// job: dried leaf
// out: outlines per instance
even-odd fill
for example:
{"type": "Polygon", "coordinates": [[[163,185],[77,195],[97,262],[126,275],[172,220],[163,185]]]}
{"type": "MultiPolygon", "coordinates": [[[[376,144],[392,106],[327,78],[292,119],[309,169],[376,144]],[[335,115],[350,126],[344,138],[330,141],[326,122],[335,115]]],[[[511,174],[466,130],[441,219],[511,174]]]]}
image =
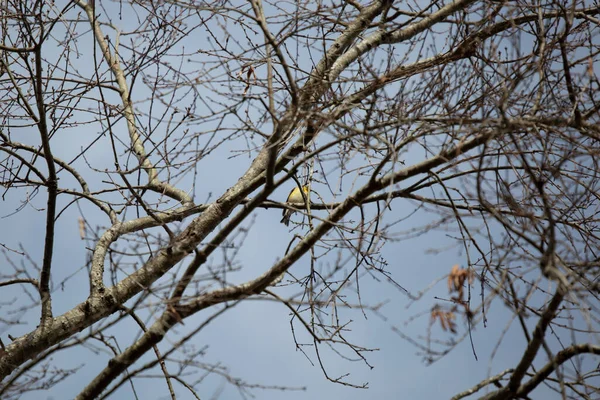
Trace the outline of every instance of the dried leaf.
{"type": "Polygon", "coordinates": [[[83,241],[85,239],[86,235],[86,231],[85,220],[81,217],[79,217],[78,220],[79,231],[80,237],[83,241]]]}
{"type": "Polygon", "coordinates": [[[243,67],[242,68],[238,74],[238,78],[240,78],[240,80],[244,74],[245,72],[246,76],[244,80],[246,84],[246,86],[243,92],[243,95],[246,95],[251,85],[251,81],[256,82],[257,78],[255,71],[255,70],[252,65],[248,65],[243,67]]]}
{"type": "Polygon", "coordinates": [[[449,292],[454,292],[458,293],[458,297],[462,302],[463,296],[463,289],[465,282],[472,284],[474,277],[474,271],[460,268],[458,265],[454,265],[448,277],[448,286],[449,292]]]}

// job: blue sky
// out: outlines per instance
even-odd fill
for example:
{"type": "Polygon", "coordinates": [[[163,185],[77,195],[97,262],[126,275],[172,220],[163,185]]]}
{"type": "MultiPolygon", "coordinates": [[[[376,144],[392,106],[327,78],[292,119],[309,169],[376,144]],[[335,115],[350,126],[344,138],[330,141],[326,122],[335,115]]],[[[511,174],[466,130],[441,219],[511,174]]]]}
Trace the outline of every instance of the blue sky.
{"type": "MultiPolygon", "coordinates": [[[[264,300],[247,300],[229,310],[188,342],[186,346],[206,351],[196,362],[223,365],[231,375],[249,383],[307,388],[301,391],[258,390],[253,392],[258,399],[344,398],[349,400],[370,398],[446,399],[517,363],[526,343],[518,325],[513,324],[503,333],[512,314],[498,301],[488,311],[487,328],[480,324],[472,330],[472,339],[477,361],[468,338],[460,343],[446,356],[428,366],[418,348],[399,336],[393,328],[422,342],[427,332],[431,307],[449,297],[445,279],[438,282],[416,302],[393,285],[373,278],[367,274],[360,280],[361,299],[367,304],[386,303],[378,312],[341,309],[340,314],[351,330],[345,334],[352,343],[374,350],[364,354],[371,368],[346,349],[336,347],[347,360],[323,345],[320,349],[327,373],[333,378],[348,374],[345,380],[357,385],[368,384],[369,389],[354,389],[327,381],[320,368],[309,336],[298,322],[294,323],[294,331],[307,356],[296,349],[290,325],[290,312],[282,304],[264,300]],[[491,360],[499,335],[503,335],[501,349],[491,360]]],[[[91,227],[106,227],[107,218],[84,202],[73,205],[70,198],[61,195],[59,209],[71,204],[57,221],[53,277],[53,304],[55,314],[61,314],[85,300],[89,292],[86,264],[90,242],[79,239],[78,220],[82,211],[91,227]]],[[[388,242],[380,251],[391,277],[415,295],[449,272],[452,265],[467,266],[464,252],[446,231],[433,231],[421,237],[388,242]]],[[[227,277],[230,282],[241,282],[261,274],[281,258],[294,234],[306,232],[306,225],[292,232],[280,223],[280,209],[258,209],[251,215],[255,222],[235,257],[235,265],[241,269],[227,277]]],[[[43,253],[45,192],[38,193],[21,211],[14,213],[31,193],[24,189],[10,189],[0,205],[0,242],[13,250],[22,246],[39,266],[43,253]]],[[[193,192],[197,202],[216,198],[234,184],[250,163],[251,156],[237,154],[249,144],[241,138],[235,142],[227,143],[201,160],[196,176],[188,175],[177,183],[179,187],[193,192]]],[[[36,392],[23,396],[23,400],[44,398],[53,399],[73,398],[106,364],[111,356],[96,342],[93,348],[76,347],[53,355],[53,365],[59,368],[79,368],[75,379],[66,379],[47,393],[36,392]]],[[[93,191],[105,187],[106,174],[95,172],[114,167],[110,142],[106,136],[72,165],[82,170],[93,191]]],[[[93,125],[58,131],[52,141],[55,156],[69,160],[101,135],[103,126],[93,125]]],[[[406,217],[394,230],[405,231],[432,222],[435,218],[425,210],[413,213],[418,204],[398,198],[387,212],[386,223],[406,217]]],[[[167,399],[169,392],[158,368],[153,368],[150,377],[135,380],[138,398],[167,399]]],[[[216,374],[211,374],[199,386],[198,394],[204,400],[221,391],[221,399],[237,398],[237,390],[216,374]]],[[[214,310],[208,308],[175,327],[159,346],[165,352],[179,338],[203,322],[214,310]]],[[[7,334],[19,336],[36,328],[39,309],[15,314],[21,325],[12,326],[0,325],[0,334],[6,343],[7,334]]],[[[139,330],[129,318],[104,333],[115,337],[114,344],[122,351],[137,337],[139,330]]],[[[122,27],[135,24],[135,18],[127,6],[119,19],[117,5],[108,3],[104,11],[112,12],[112,21],[122,27]]],[[[2,300],[15,303],[0,310],[14,309],[23,304],[23,287],[2,288],[2,300]]],[[[443,332],[438,324],[431,327],[437,339],[451,340],[465,334],[466,322],[459,316],[457,320],[459,335],[443,332]]],[[[289,270],[296,276],[305,276],[310,269],[310,259],[306,255],[289,270]]],[[[36,132],[28,127],[12,133],[21,142],[37,143],[36,132]]],[[[91,57],[87,53],[72,62],[90,74],[94,66],[91,57]]],[[[133,92],[139,108],[149,106],[141,100],[151,95],[140,83],[133,92]]],[[[181,41],[180,48],[195,49],[206,31],[181,41]]],[[[293,185],[292,180],[278,189],[270,198],[282,202],[293,185]]],[[[133,398],[129,384],[123,384],[112,398],[133,398]]],[[[422,160],[425,152],[416,150],[402,158],[408,164],[422,160]]],[[[312,188],[328,201],[334,196],[322,185],[314,183],[312,188]]],[[[281,296],[296,292],[299,287],[280,287],[271,289],[281,296]]],[[[544,389],[531,395],[532,399],[550,399],[554,395],[544,389]]],[[[337,253],[333,252],[316,261],[322,265],[335,262],[337,253]]],[[[180,384],[173,383],[181,399],[193,398],[180,384]]],[[[61,187],[75,187],[75,181],[61,173],[61,187]]],[[[311,66],[310,58],[299,57],[298,65],[308,71],[311,66]]],[[[8,252],[17,265],[21,263],[31,270],[30,262],[8,252]]],[[[355,182],[351,176],[340,186],[348,192],[355,182]]],[[[223,254],[216,252],[208,263],[218,265],[223,254]]],[[[131,370],[155,357],[149,352],[131,370]]],[[[2,260],[0,266],[3,273],[10,274],[10,266],[2,260]]],[[[358,298],[348,292],[349,303],[358,304],[358,298]]],[[[198,131],[217,125],[211,122],[197,127],[198,131]]],[[[479,285],[477,281],[472,289],[474,296],[479,296],[479,285]]],[[[358,166],[361,161],[354,159],[346,167],[358,166]]],[[[225,123],[235,128],[236,120],[232,118],[225,123]]],[[[116,131],[125,129],[122,122],[115,126],[116,131]]],[[[173,374],[178,369],[170,363],[169,369],[173,374]]],[[[316,215],[326,216],[325,211],[315,211],[316,215]]],[[[216,103],[219,98],[213,94],[210,100],[216,103]]],[[[134,211],[129,211],[127,218],[134,218],[134,211]]],[[[497,227],[492,227],[492,235],[498,234],[497,227]]],[[[83,42],[92,40],[88,33],[83,42]]],[[[526,322],[533,327],[534,318],[526,322]]]]}

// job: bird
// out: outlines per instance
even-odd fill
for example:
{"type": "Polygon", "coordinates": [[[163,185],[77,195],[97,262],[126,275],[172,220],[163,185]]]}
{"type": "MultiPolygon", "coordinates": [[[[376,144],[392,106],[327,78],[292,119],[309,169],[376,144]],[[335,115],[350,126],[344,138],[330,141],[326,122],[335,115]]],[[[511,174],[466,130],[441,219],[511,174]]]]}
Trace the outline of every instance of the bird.
{"type": "MultiPolygon", "coordinates": [[[[304,204],[304,198],[298,186],[295,186],[290,192],[286,200],[286,204],[304,204]]],[[[283,217],[280,222],[289,227],[290,218],[295,212],[295,210],[289,208],[285,208],[282,213],[283,217]]],[[[305,184],[302,188],[303,192],[304,190],[304,195],[309,202],[309,186],[305,184]]]]}

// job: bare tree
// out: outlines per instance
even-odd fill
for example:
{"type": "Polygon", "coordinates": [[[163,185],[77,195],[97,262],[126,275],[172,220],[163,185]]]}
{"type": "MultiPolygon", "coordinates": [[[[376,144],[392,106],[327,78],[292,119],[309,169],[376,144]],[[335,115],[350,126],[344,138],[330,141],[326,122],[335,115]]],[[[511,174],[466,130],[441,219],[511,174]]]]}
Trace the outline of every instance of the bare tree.
{"type": "MultiPolygon", "coordinates": [[[[350,353],[368,364],[369,350],[351,339],[349,320],[364,315],[386,316],[381,297],[361,295],[361,282],[373,279],[426,306],[429,312],[406,316],[427,322],[422,337],[406,336],[395,324],[392,328],[422,351],[429,363],[442,358],[489,321],[502,318],[487,311],[500,306],[509,312],[505,330],[516,324],[527,343],[517,364],[507,371],[490,370],[490,378],[454,397],[481,396],[487,399],[526,398],[542,386],[566,398],[591,398],[598,395],[597,376],[600,251],[599,225],[600,183],[599,4],[591,0],[526,1],[466,0],[445,1],[286,1],[108,0],[30,1],[2,0],[0,169],[3,197],[22,201],[17,211],[2,208],[4,220],[17,224],[43,214],[46,230],[33,249],[20,244],[27,238],[4,235],[0,288],[3,292],[0,398],[10,400],[79,375],[60,366],[50,357],[74,346],[110,355],[110,362],[99,361],[94,379],[82,383],[78,399],[108,398],[125,383],[134,387],[142,373],[160,371],[173,399],[184,388],[195,395],[203,383],[187,371],[222,375],[242,391],[285,387],[245,384],[217,366],[196,362],[201,351],[188,352],[184,344],[241,301],[278,301],[290,310],[292,331],[300,350],[321,367],[325,378],[344,385],[363,387],[362,383],[331,375],[322,360],[323,347],[350,353]],[[416,272],[383,258],[382,250],[399,242],[424,241],[441,231],[462,256],[454,262],[439,258],[448,274],[425,289],[406,287],[402,277],[416,272]],[[61,257],[56,245],[63,225],[78,230],[88,256],[84,269],[77,260],[61,257]],[[279,258],[272,265],[250,270],[238,254],[249,237],[279,258]],[[269,242],[283,210],[293,209],[289,247],[274,250],[269,242]],[[284,190],[308,185],[303,201],[285,204],[284,190]],[[202,177],[219,172],[228,189],[216,193],[202,177]],[[287,272],[305,254],[311,262],[301,276],[287,272]],[[449,297],[429,296],[446,279],[449,297]],[[40,317],[37,325],[20,320],[28,310],[40,317]],[[190,327],[184,323],[204,309],[200,323],[190,327]],[[89,292],[77,299],[82,280],[89,282],[89,292]],[[136,328],[117,334],[116,328],[134,321],[136,328]],[[19,290],[18,300],[10,303],[6,294],[19,290]],[[170,336],[178,338],[160,349],[158,343],[170,336]],[[272,225],[253,222],[258,212],[272,225]],[[227,169],[214,167],[228,157],[227,169]],[[313,347],[302,346],[305,333],[313,347]]],[[[502,328],[492,330],[498,351],[507,347],[502,328]]],[[[2,222],[4,233],[12,232],[9,222],[2,222]]]]}

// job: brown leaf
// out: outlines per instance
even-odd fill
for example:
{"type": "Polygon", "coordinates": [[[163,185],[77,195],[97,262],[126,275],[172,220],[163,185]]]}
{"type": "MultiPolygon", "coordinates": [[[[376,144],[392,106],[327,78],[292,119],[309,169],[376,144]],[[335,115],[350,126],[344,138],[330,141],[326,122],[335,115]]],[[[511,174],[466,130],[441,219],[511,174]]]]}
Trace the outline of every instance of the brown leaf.
{"type": "Polygon", "coordinates": [[[472,284],[474,277],[474,271],[460,268],[458,265],[454,265],[448,277],[448,286],[449,292],[454,292],[458,293],[458,297],[461,301],[463,298],[463,289],[465,282],[472,284]]]}
{"type": "Polygon", "coordinates": [[[79,231],[80,237],[82,240],[85,239],[86,234],[86,230],[85,221],[82,217],[79,217],[78,220],[79,231]]]}

